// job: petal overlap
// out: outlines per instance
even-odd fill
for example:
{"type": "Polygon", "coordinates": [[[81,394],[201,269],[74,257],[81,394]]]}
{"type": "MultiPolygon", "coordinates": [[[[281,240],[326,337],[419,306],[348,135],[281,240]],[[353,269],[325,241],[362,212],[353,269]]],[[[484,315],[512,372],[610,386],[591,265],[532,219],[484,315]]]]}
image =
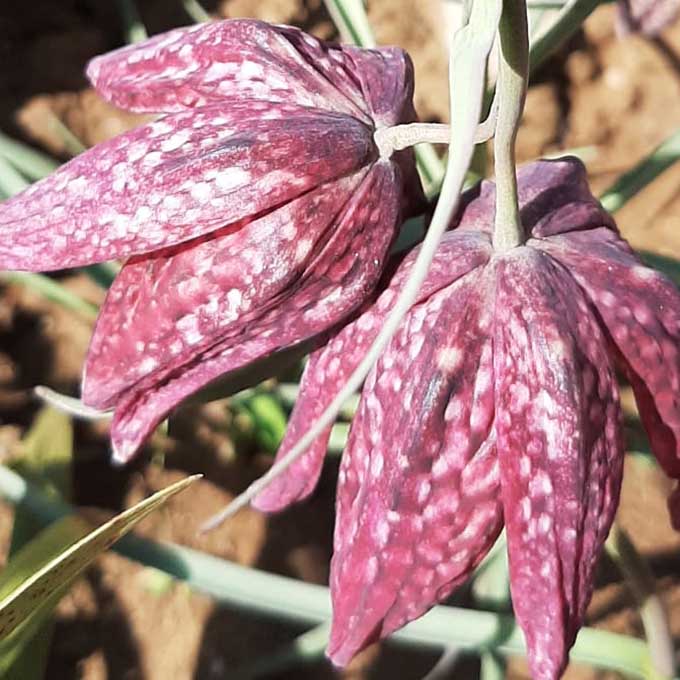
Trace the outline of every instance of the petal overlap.
{"type": "Polygon", "coordinates": [[[190,242],[179,247],[134,260],[126,264],[110,289],[99,317],[88,353],[82,393],[86,403],[101,409],[110,408],[126,389],[133,387],[139,380],[170,364],[180,364],[208,349],[227,335],[250,322],[267,305],[271,305],[286,288],[296,283],[322,239],[332,227],[352,192],[356,190],[365,175],[363,171],[310,191],[259,218],[227,227],[205,237],[201,243],[190,242]]]}
{"type": "Polygon", "coordinates": [[[366,381],[356,421],[340,469],[331,586],[334,614],[328,654],[335,663],[343,664],[374,638],[387,635],[439,602],[467,577],[493,544],[502,526],[498,468],[492,431],[494,411],[489,316],[481,306],[486,281],[473,272],[413,308],[366,381]]]}
{"type": "MultiPolygon", "coordinates": [[[[331,338],[326,345],[312,354],[302,377],[299,397],[292,412],[286,434],[277,454],[277,460],[283,458],[329,404],[361,361],[393,307],[418,253],[417,247],[407,255],[396,269],[387,288],[373,304],[367,306],[358,319],[348,324],[331,338]]],[[[421,301],[487,262],[491,254],[490,243],[486,235],[471,232],[455,231],[445,235],[432,263],[428,277],[421,288],[416,302],[421,301]]],[[[328,427],[313,443],[304,455],[260,494],[253,505],[266,512],[279,511],[291,503],[305,498],[313,491],[321,471],[330,432],[328,427]]]]}
{"type": "Polygon", "coordinates": [[[270,355],[320,335],[359,308],[378,282],[398,226],[400,185],[397,178],[399,170],[389,162],[374,166],[338,217],[332,236],[309,261],[298,281],[246,316],[244,323],[234,324],[232,332],[227,329],[219,341],[187,360],[181,358],[140,380],[117,404],[112,429],[112,440],[117,460],[127,460],[168,412],[187,397],[224,375],[270,355]]]}
{"type": "Polygon", "coordinates": [[[254,19],[217,22],[177,29],[138,44],[128,46],[93,59],[88,66],[87,74],[98,92],[115,105],[136,112],[176,112],[231,100],[248,101],[287,102],[309,107],[318,107],[354,116],[369,122],[368,108],[355,79],[341,67],[341,58],[333,59],[326,73],[321,72],[314,57],[342,55],[341,47],[330,48],[323,42],[292,27],[277,27],[254,19]]]}
{"type": "Polygon", "coordinates": [[[0,247],[0,268],[44,270],[65,268],[153,251],[181,243],[274,208],[330,180],[354,173],[373,161],[376,153],[369,128],[352,117],[289,106],[257,102],[232,104],[174,114],[145,125],[86,151],[46,178],[0,206],[0,221],[5,239],[0,247]]]}
{"type": "MultiPolygon", "coordinates": [[[[531,164],[518,171],[520,207],[527,242],[506,252],[494,252],[491,242],[495,207],[495,186],[487,181],[464,195],[451,232],[444,236],[417,299],[366,380],[340,467],[331,584],[334,613],[328,656],[343,666],[363,647],[386,636],[448,596],[467,577],[492,544],[502,526],[506,526],[513,607],[526,638],[533,679],[555,680],[561,676],[592,593],[595,568],[617,507],[623,467],[622,418],[614,365],[622,366],[631,381],[656,454],[669,475],[677,476],[677,395],[680,295],[668,279],[643,267],[619,235],[612,220],[588,190],[583,164],[570,158],[531,164]]],[[[382,285],[386,290],[312,356],[280,455],[284,455],[331,401],[376,335],[418,251],[415,247],[382,285]]],[[[310,494],[319,475],[329,431],[324,432],[305,455],[255,501],[264,510],[277,510],[310,494]]],[[[679,525],[680,492],[676,489],[669,500],[674,522],[679,525]]]]}
{"type": "MultiPolygon", "coordinates": [[[[79,156],[42,181],[0,205],[0,269],[54,270],[118,258],[126,260],[107,298],[92,341],[83,382],[84,402],[114,411],[111,435],[116,460],[129,461],[156,427],[179,403],[225,379],[232,388],[272,363],[313,349],[279,459],[285,455],[342,387],[380,330],[407,278],[418,251],[392,261],[389,254],[403,217],[424,207],[412,150],[381,157],[373,137],[378,129],[414,121],[412,63],[396,48],[365,50],[328,44],[292,28],[244,20],[180,29],[93,60],[87,72],[100,93],[115,105],[161,117],[79,156]]],[[[622,468],[621,415],[613,366],[616,361],[631,382],[655,454],[668,474],[680,480],[680,294],[669,280],[641,265],[588,188],[584,167],[573,158],[531,163],[517,173],[524,243],[504,253],[492,249],[496,187],[485,181],[465,196],[416,300],[367,379],[340,468],[331,581],[334,616],[328,655],[342,665],[369,642],[387,635],[447,597],[471,573],[506,525],[513,606],[526,637],[533,678],[553,680],[562,672],[591,595],[595,565],[617,506],[622,468]]],[[[329,430],[255,503],[265,510],[277,510],[310,494],[319,476],[329,430]]],[[[669,501],[675,524],[680,526],[680,490],[669,501]]]]}
{"type": "Polygon", "coordinates": [[[615,376],[608,357],[606,341],[588,301],[569,274],[554,264],[549,257],[530,248],[519,248],[498,263],[494,368],[496,375],[496,428],[514,610],[527,638],[533,679],[558,678],[563,670],[592,592],[595,563],[609,530],[617,506],[622,469],[621,417],[615,376]]]}
{"type": "Polygon", "coordinates": [[[226,391],[272,369],[274,360],[319,346],[373,298],[402,218],[425,206],[412,150],[399,151],[390,158],[381,158],[373,136],[378,127],[414,121],[412,64],[407,54],[398,48],[364,50],[326,43],[295,28],[237,19],[178,29],[93,59],[87,73],[99,93],[115,105],[137,112],[161,114],[156,119],[81,154],[48,177],[0,205],[0,220],[5,238],[0,246],[0,269],[54,270],[114,259],[126,260],[106,299],[90,347],[83,377],[83,401],[93,407],[115,411],[112,438],[116,460],[128,460],[167,413],[195,392],[221,384],[226,391]]]}

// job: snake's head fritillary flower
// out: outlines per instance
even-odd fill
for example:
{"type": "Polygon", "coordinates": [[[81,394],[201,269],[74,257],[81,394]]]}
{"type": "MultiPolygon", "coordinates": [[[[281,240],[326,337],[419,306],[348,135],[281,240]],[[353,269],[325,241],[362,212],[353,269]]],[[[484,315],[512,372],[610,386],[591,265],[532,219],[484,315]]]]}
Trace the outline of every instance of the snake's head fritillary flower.
{"type": "Polygon", "coordinates": [[[88,353],[82,391],[84,404],[100,409],[116,409],[111,432],[116,459],[127,461],[158,423],[183,399],[225,374],[315,338],[353,313],[374,291],[403,216],[423,200],[411,150],[387,156],[375,145],[375,131],[413,120],[413,67],[407,54],[398,48],[367,50],[324,43],[294,28],[236,19],[179,29],[93,59],[87,73],[100,94],[115,105],[132,111],[161,114],[156,120],[90,149],[22,193],[0,205],[0,269],[53,270],[118,258],[126,260],[103,305],[88,353]]]}
{"type": "MultiPolygon", "coordinates": [[[[680,479],[680,293],[665,276],[642,265],[588,189],[583,166],[577,160],[540,161],[519,170],[521,217],[529,237],[523,246],[495,254],[491,241],[496,187],[488,181],[465,199],[454,229],[445,235],[420,295],[366,381],[340,468],[331,585],[334,610],[329,656],[341,666],[368,643],[388,635],[444,599],[468,577],[506,526],[512,596],[516,615],[526,637],[532,674],[536,680],[551,680],[560,676],[591,596],[595,565],[617,508],[622,472],[622,423],[615,367],[622,369],[632,385],[655,454],[670,477],[680,479]]],[[[416,251],[406,257],[379,298],[310,358],[281,456],[338,391],[377,334],[407,276],[416,251]]],[[[310,494],[318,477],[329,432],[255,500],[258,507],[273,511],[310,494]]]]}
{"type": "Polygon", "coordinates": [[[617,32],[621,35],[626,35],[632,33],[639,33],[651,37],[655,37],[674,22],[680,13],[680,0],[619,0],[616,24],[617,32]]]}

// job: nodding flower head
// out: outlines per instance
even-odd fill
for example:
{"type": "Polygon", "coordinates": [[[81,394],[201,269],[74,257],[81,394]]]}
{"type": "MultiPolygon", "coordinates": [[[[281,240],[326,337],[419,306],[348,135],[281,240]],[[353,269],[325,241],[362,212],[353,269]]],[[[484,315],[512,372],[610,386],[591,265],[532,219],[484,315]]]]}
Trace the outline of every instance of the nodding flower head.
{"type": "Polygon", "coordinates": [[[3,243],[0,247],[0,269],[53,270],[124,257],[125,264],[106,297],[89,350],[82,390],[84,403],[99,409],[115,409],[111,436],[118,461],[129,459],[153,429],[180,401],[223,375],[314,339],[352,314],[372,293],[381,275],[402,216],[421,204],[423,196],[410,149],[382,158],[373,138],[376,131],[414,119],[412,66],[408,54],[397,48],[366,50],[324,43],[293,28],[243,20],[210,23],[173,31],[96,58],[87,71],[98,92],[115,105],[132,111],[160,114],[155,120],[90,149],[0,207],[3,243]]]}
{"type": "MultiPolygon", "coordinates": [[[[334,609],[329,656],[341,666],[369,642],[386,636],[449,596],[471,573],[506,527],[512,596],[517,619],[526,636],[533,678],[540,680],[556,679],[563,670],[592,592],[595,565],[617,509],[622,472],[622,423],[615,369],[619,367],[631,383],[656,456],[670,477],[680,478],[680,293],[666,277],[642,265],[588,189],[582,164],[573,159],[537,162],[518,171],[521,215],[528,238],[522,246],[495,254],[491,242],[496,187],[490,181],[465,196],[454,229],[446,233],[418,298],[366,380],[340,468],[331,586],[334,609]]],[[[309,359],[281,457],[342,386],[378,332],[407,277],[417,251],[412,251],[399,265],[383,293],[309,359]]],[[[311,493],[318,478],[329,431],[255,500],[262,510],[275,511],[311,493]]],[[[680,502],[670,499],[675,522],[680,520],[680,502]]]]}
{"type": "Polygon", "coordinates": [[[674,22],[680,13],[680,0],[619,0],[616,24],[617,32],[622,36],[631,33],[640,33],[650,37],[655,37],[674,22]]]}

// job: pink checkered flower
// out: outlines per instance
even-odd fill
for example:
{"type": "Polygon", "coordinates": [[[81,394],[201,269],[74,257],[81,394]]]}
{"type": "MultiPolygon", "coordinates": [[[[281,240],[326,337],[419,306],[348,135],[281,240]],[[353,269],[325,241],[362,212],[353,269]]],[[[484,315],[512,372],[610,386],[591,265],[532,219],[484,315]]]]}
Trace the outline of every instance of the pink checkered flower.
{"type": "MultiPolygon", "coordinates": [[[[331,586],[334,609],[329,656],[341,666],[371,641],[383,638],[443,600],[468,578],[506,526],[514,611],[526,637],[533,678],[539,680],[556,679],[562,673],[591,595],[595,565],[616,512],[622,473],[622,423],[615,367],[621,368],[633,386],[643,422],[662,467],[672,478],[680,479],[680,293],[666,277],[642,265],[588,189],[583,165],[574,159],[536,162],[519,170],[520,215],[529,237],[524,245],[499,254],[492,247],[495,187],[490,181],[465,199],[455,229],[445,235],[419,297],[367,379],[340,468],[331,586]]],[[[400,264],[385,291],[358,318],[312,355],[279,457],[286,452],[336,394],[376,336],[415,260],[415,250],[400,264]]],[[[317,481],[328,438],[328,430],[303,456],[256,499],[256,507],[272,512],[308,495],[317,481]]]]}
{"type": "Polygon", "coordinates": [[[616,26],[619,35],[626,35],[632,33],[640,33],[649,37],[657,36],[674,22],[680,13],[680,0],[618,0],[616,26]]]}
{"type": "Polygon", "coordinates": [[[375,289],[403,214],[423,198],[411,150],[388,153],[376,146],[374,133],[413,119],[413,73],[409,55],[397,48],[366,50],[324,43],[294,28],[238,19],[179,29],[92,60],[87,73],[100,94],[116,105],[135,112],[162,114],[153,121],[83,153],[46,178],[0,206],[0,269],[53,270],[118,258],[127,258],[105,301],[90,345],[82,386],[83,402],[98,409],[115,409],[111,432],[116,459],[127,461],[154,428],[179,402],[223,375],[315,338],[353,313],[375,289]]]}

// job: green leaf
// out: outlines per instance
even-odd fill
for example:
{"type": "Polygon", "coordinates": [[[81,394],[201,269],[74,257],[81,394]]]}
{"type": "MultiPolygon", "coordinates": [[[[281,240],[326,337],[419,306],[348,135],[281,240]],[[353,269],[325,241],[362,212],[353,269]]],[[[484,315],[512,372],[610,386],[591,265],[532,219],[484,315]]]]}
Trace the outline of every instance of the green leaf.
{"type": "Polygon", "coordinates": [[[632,198],[680,158],[680,128],[662,142],[658,147],[631,170],[624,174],[601,196],[600,201],[605,209],[612,213],[618,211],[632,198]]]}
{"type": "Polygon", "coordinates": [[[587,17],[601,4],[601,0],[570,0],[562,8],[555,19],[546,29],[539,31],[537,37],[532,42],[530,52],[530,65],[532,73],[542,65],[548,57],[564,44],[564,42],[578,31],[587,17]]]}
{"type": "Polygon", "coordinates": [[[27,181],[11,163],[0,155],[0,190],[5,197],[10,197],[26,188],[29,184],[27,181]]]}
{"type": "Polygon", "coordinates": [[[28,272],[0,272],[0,282],[23,285],[41,294],[47,299],[57,303],[66,308],[76,312],[89,319],[94,320],[99,312],[97,306],[84,300],[64,286],[46,275],[28,272]]]}
{"type": "MultiPolygon", "coordinates": [[[[54,609],[68,589],[70,583],[48,595],[32,608],[30,615],[20,622],[16,626],[0,643],[0,678],[36,678],[41,677],[51,641],[51,623],[49,619],[54,609]]],[[[16,553],[7,566],[0,574],[0,597],[4,597],[20,586],[42,561],[45,555],[63,550],[64,546],[72,543],[88,533],[91,527],[83,520],[74,515],[60,520],[42,531],[16,553]]]]}
{"type": "Polygon", "coordinates": [[[44,407],[39,412],[22,442],[21,449],[22,456],[13,465],[14,469],[23,476],[31,480],[50,493],[56,494],[66,499],[71,496],[71,465],[73,453],[73,428],[70,418],[64,413],[50,407],[44,407]]]}
{"type": "Polygon", "coordinates": [[[87,147],[83,143],[57,115],[51,112],[46,116],[45,124],[49,131],[57,136],[60,140],[69,154],[75,156],[85,151],[87,147]]]}
{"type": "Polygon", "coordinates": [[[325,5],[344,42],[356,44],[363,47],[375,47],[376,43],[362,0],[325,0],[325,5]]]}
{"type": "MultiPolygon", "coordinates": [[[[168,543],[163,544],[129,534],[113,550],[142,564],[154,567],[184,581],[193,588],[211,595],[219,602],[280,618],[315,624],[328,621],[330,614],[330,601],[328,588],[241,566],[189,548],[168,543]]],[[[503,654],[523,654],[525,649],[521,633],[510,616],[447,606],[437,606],[425,616],[402,629],[393,637],[406,643],[431,648],[457,646],[471,650],[494,649],[503,654]]],[[[644,678],[650,663],[646,645],[642,640],[593,628],[582,628],[570,656],[573,661],[592,663],[595,667],[617,670],[637,678],[644,678]]],[[[21,504],[35,514],[41,521],[48,522],[73,512],[68,506],[48,498],[5,466],[0,465],[0,496],[14,504],[21,504]]]]}
{"type": "Polygon", "coordinates": [[[62,595],[72,582],[95,558],[132,529],[138,522],[196,480],[199,476],[193,476],[174,484],[132,507],[96,529],[83,519],[76,516],[65,518],[47,529],[25,546],[9,564],[0,577],[0,641],[6,638],[21,625],[26,625],[40,607],[62,595]]]}
{"type": "Polygon", "coordinates": [[[668,617],[657,591],[655,578],[648,564],[638,552],[628,535],[619,525],[615,523],[606,542],[605,547],[608,553],[621,570],[637,601],[639,613],[648,642],[650,663],[647,675],[648,680],[671,680],[676,672],[673,638],[669,625],[668,617]]]}
{"type": "Polygon", "coordinates": [[[181,0],[181,3],[185,11],[192,19],[196,23],[201,23],[211,21],[212,19],[208,13],[197,0],[181,0]]]}
{"type": "Polygon", "coordinates": [[[60,163],[51,157],[32,148],[0,132],[0,156],[10,163],[30,180],[36,180],[41,179],[51,173],[59,167],[60,163]]]}
{"type": "MultiPolygon", "coordinates": [[[[64,414],[46,407],[39,412],[33,424],[22,442],[22,454],[13,467],[49,494],[69,498],[71,491],[71,466],[73,450],[73,428],[70,418],[64,414]]],[[[54,601],[34,613],[30,625],[21,626],[7,639],[0,643],[0,676],[7,678],[29,678],[36,680],[44,676],[52,635],[53,625],[50,619],[53,608],[59,600],[57,596],[54,601]]],[[[18,506],[15,514],[9,555],[11,560],[16,553],[35,536],[41,527],[31,513],[18,506]]]]}
{"type": "Polygon", "coordinates": [[[140,42],[148,38],[148,34],[140,16],[134,0],[118,0],[119,8],[123,24],[125,39],[128,44],[132,44],[140,42]]]}
{"type": "Polygon", "coordinates": [[[230,676],[230,680],[255,680],[260,677],[270,676],[275,673],[279,674],[292,668],[318,661],[323,655],[328,642],[330,625],[324,623],[302,634],[289,643],[283,646],[272,654],[258,658],[244,668],[236,669],[230,676]]]}
{"type": "Polygon", "coordinates": [[[265,393],[260,393],[254,395],[243,404],[253,419],[255,427],[255,435],[258,443],[268,452],[275,453],[279,446],[284,436],[287,424],[286,415],[280,403],[273,394],[265,393]]]}

